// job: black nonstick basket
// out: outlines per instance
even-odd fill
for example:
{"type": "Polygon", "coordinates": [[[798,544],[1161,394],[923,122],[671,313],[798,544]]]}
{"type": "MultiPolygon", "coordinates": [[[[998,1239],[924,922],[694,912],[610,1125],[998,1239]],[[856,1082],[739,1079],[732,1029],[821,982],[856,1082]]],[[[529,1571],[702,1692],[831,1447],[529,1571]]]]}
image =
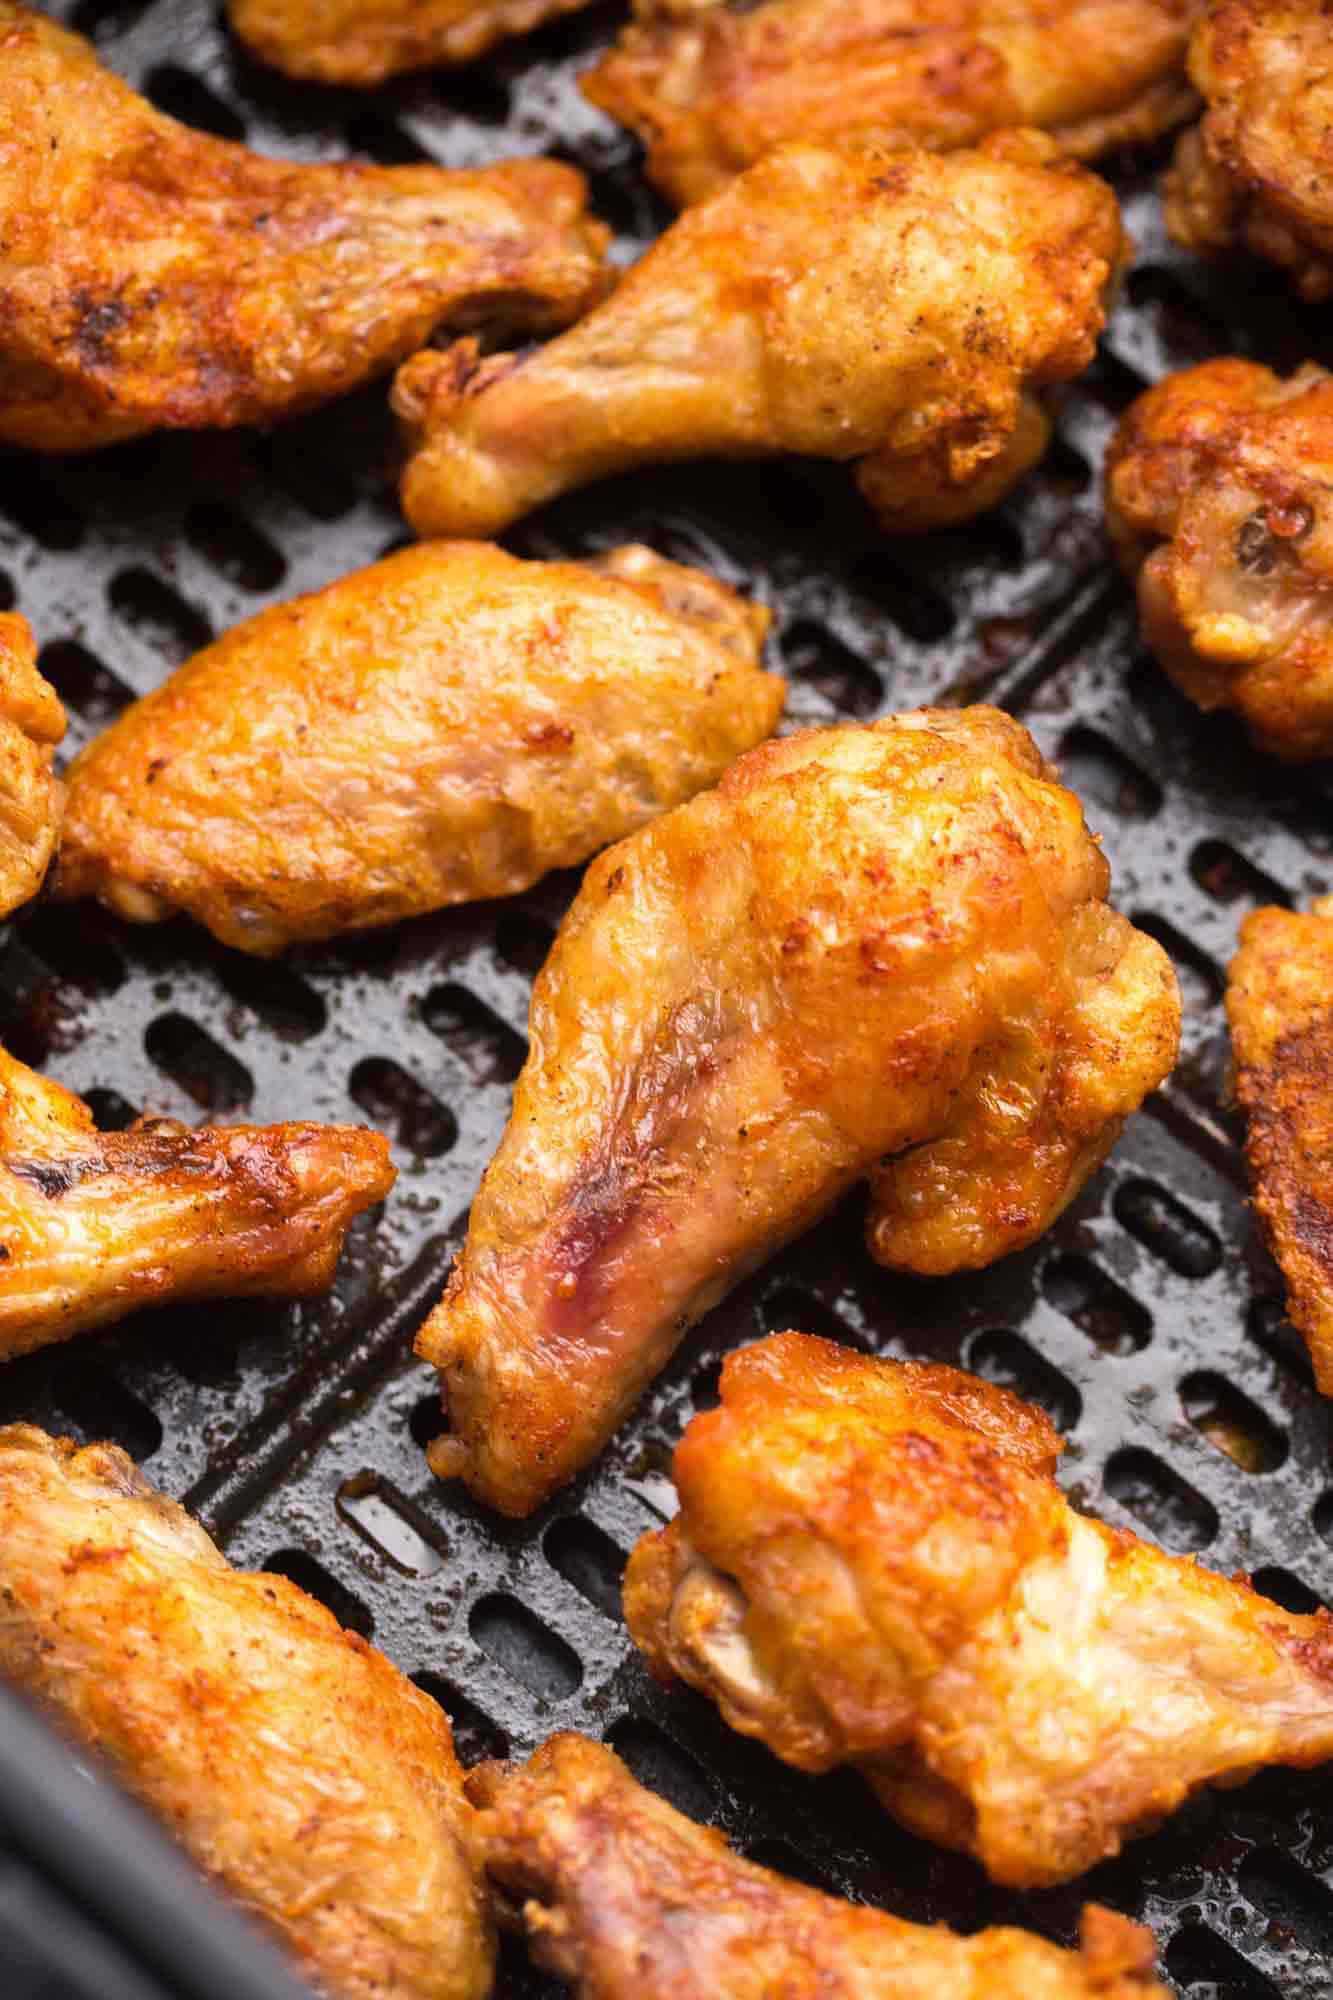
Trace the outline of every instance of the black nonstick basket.
{"type": "MultiPolygon", "coordinates": [[[[421,1449],[440,1426],[432,1373],[411,1358],[411,1335],[437,1295],[522,1060],[529,986],[576,881],[265,964],[223,951],[186,923],[136,931],[94,911],[37,904],[0,931],[0,1042],[85,1095],[108,1127],[148,1108],[189,1118],[359,1118],[389,1133],[402,1177],[384,1208],[356,1225],[331,1296],[294,1306],[247,1303],[155,1312],[0,1369],[0,1417],[120,1443],[217,1535],[236,1564],[281,1569],[384,1649],[451,1712],[464,1758],[527,1749],[557,1727],[606,1738],[644,1780],[769,1864],[845,1895],[968,1929],[1003,1919],[1067,1940],[1089,1896],[1141,1917],[1157,1932],[1168,1977],[1194,2000],[1313,2000],[1333,1992],[1333,1790],[1326,1774],[1277,1773],[1197,1800],[1164,1830],[1070,1887],[1023,1898],[994,1889],[974,1866],[900,1833],[850,1777],[805,1780],[730,1733],[702,1699],[652,1687],[618,1617],[619,1574],[631,1543],[672,1509],[668,1453],[691,1412],[713,1401],[722,1353],[767,1330],[796,1326],[876,1352],[957,1362],[1044,1405],[1069,1439],[1064,1475],[1077,1502],[1305,1609],[1333,1596],[1333,1488],[1328,1419],[1247,1210],[1220,994],[1239,919],[1257,902],[1301,903],[1333,886],[1333,806],[1327,770],[1293,771],[1253,754],[1230,719],[1202,719],[1143,654],[1102,534],[1098,470],[1111,424],[1147,380],[1213,353],[1236,350],[1287,367],[1324,351],[1328,318],[1298,308],[1275,273],[1240,260],[1211,271],[1169,248],[1152,188],[1158,158],[1116,176],[1139,252],[1096,368],[1069,393],[1055,447],[1013,500],[982,522],[908,543],[884,541],[838,468],[794,463],[675,468],[611,482],[548,509],[509,538],[518,553],[575,555],[636,537],[715,570],[774,608],[773,658],[791,678],[790,720],[818,722],[985,696],[1022,716],[1104,831],[1119,905],[1172,952],[1187,1002],[1181,1064],[1071,1211],[1034,1249],[978,1275],[932,1283],[884,1273],[865,1254],[857,1200],[760,1272],[690,1336],[644,1407],[588,1474],[527,1523],[501,1522],[428,1475],[421,1449]]],[[[404,536],[393,492],[394,440],[383,385],[271,434],[155,439],[78,460],[0,454],[0,600],[29,616],[79,746],[204,641],[252,612],[371,561],[404,536]]],[[[58,10],[158,104],[184,120],[277,154],[470,164],[553,151],[583,165],[627,255],[667,219],[641,181],[634,146],[581,99],[573,78],[621,17],[599,5],[487,62],[363,95],[289,85],[246,60],[206,0],[86,0],[58,10]]],[[[129,2000],[227,1991],[241,2000],[280,1990],[222,1955],[246,1936],[230,1914],[184,1895],[176,1862],[134,1816],[110,1839],[73,1761],[0,1707],[0,1992],[6,2000],[80,1992],[57,1941],[107,1939],[143,1961],[129,2000]],[[155,1895],[193,1925],[176,1956],[141,1920],[155,1895]]],[[[500,1991],[523,1997],[555,1991],[508,1949],[500,1991]]],[[[121,2000],[109,1973],[86,1988],[98,2000],[121,2000]]]]}

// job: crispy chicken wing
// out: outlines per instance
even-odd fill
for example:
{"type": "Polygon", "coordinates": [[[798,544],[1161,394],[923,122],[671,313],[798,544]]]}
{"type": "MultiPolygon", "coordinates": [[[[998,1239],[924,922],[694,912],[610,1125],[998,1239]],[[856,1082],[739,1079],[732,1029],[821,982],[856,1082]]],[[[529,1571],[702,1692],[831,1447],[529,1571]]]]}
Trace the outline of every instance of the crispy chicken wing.
{"type": "Polygon", "coordinates": [[[97,894],[122,916],[152,921],[185,907],[226,943],[259,953],[471,899],[518,892],[552,868],[571,866],[717,779],[730,760],[771,732],[782,709],[783,682],[758,670],[768,615],[710,577],[630,546],[592,563],[522,562],[491,545],[434,543],[402,551],[315,594],[258,615],[211,646],[125,715],[73,764],[59,880],[65,895],[97,894]]]}
{"type": "Polygon", "coordinates": [[[474,1831],[446,1716],[378,1652],[282,1575],[237,1573],[183,1508],[156,1491],[118,1447],[98,1444],[82,1450],[26,1425],[0,1430],[0,1670],[45,1704],[65,1733],[104,1752],[124,1784],[160,1815],[202,1868],[276,1934],[320,1990],[347,2000],[475,2000],[490,1992],[493,1949],[474,1831]]]}
{"type": "Polygon", "coordinates": [[[347,1228],[356,1216],[386,1195],[395,1177],[384,1138],[361,1128],[300,1123],[193,1130],[169,1118],[142,1118],[124,1132],[100,1133],[82,1100],[0,1052],[0,1359],[6,1359],[121,1317],[139,1306],[221,1295],[301,1296],[330,1285],[347,1228]]]}
{"type": "Polygon", "coordinates": [[[1189,21],[1185,0],[764,0],[757,6],[726,0],[683,6],[676,0],[636,0],[636,22],[581,83],[592,101],[638,133],[648,147],[648,176],[680,205],[706,198],[777,144],[796,139],[949,149],[975,144],[992,131],[1020,125],[1047,128],[1066,152],[1087,158],[1120,143],[1148,140],[1188,117],[1198,102],[1182,74],[1189,21]]]}
{"type": "Polygon", "coordinates": [[[521,161],[477,172],[451,172],[431,166],[308,165],[269,160],[166,118],[100,65],[88,43],[28,9],[0,0],[0,439],[48,450],[79,450],[161,428],[260,424],[345,391],[413,352],[440,322],[546,328],[563,325],[598,294],[604,229],[586,220],[582,176],[557,162],[521,161]]]}
{"type": "Polygon", "coordinates": [[[532,992],[531,1045],[508,1127],[473,1205],[466,1244],[417,1350],[439,1368],[452,1432],[431,1446],[431,1464],[509,1514],[528,1512],[597,1452],[692,1324],[775,1249],[808,1226],[862,1176],[873,1175],[869,1246],[881,1263],[933,1274],[980,1266],[1033,1240],[1072,1198],[1175,1057],[1180,1001],[1166,954],[1106,905],[1109,871],[1072,794],[1060,787],[1019,724],[979,707],[801,733],[750,752],[708,793],[612,848],[592,865],[532,992]]]}
{"type": "Polygon", "coordinates": [[[1108,188],[1035,133],[1007,133],[952,155],[794,144],[779,149],[673,225],[604,303],[572,330],[534,354],[480,357],[475,340],[417,355],[399,372],[393,396],[412,448],[401,496],[419,534],[491,534],[569,488],[640,463],[705,455],[752,456],[781,451],[859,461],[860,484],[888,528],[915,529],[963,517],[998,499],[1041,453],[1049,429],[1037,392],[1087,366],[1103,322],[1105,295],[1123,248],[1117,205],[1108,188]]]}
{"type": "Polygon", "coordinates": [[[694,1419],[674,1456],[680,1514],[634,1550],[624,1583],[627,1622],[657,1674],[679,1675],[715,1698],[728,1722],[804,1770],[856,1764],[892,1812],[921,1834],[974,1853],[998,1882],[1030,1887],[1075,1877],[1170,1812],[1203,1783],[1237,1781],[1268,1762],[1312,1766],[1333,1756],[1333,1619],[1294,1615],[1233,1580],[1073,1513],[1052,1476],[1061,1441],[1042,1414],[952,1368],[877,1360],[790,1332],[743,1351],[723,1364],[721,1408],[694,1419]]]}
{"type": "Polygon", "coordinates": [[[17,615],[0,614],[0,919],[29,899],[38,890],[55,846],[63,805],[63,790],[52,769],[53,749],[65,732],[65,714],[54,691],[36,669],[34,640],[26,621],[17,615]]]}
{"type": "Polygon", "coordinates": [[[392,75],[428,67],[470,61],[506,37],[525,33],[547,20],[582,7],[587,0],[229,0],[231,26],[261,59],[294,77],[343,86],[374,86],[392,75]]]}
{"type": "Polygon", "coordinates": [[[537,1962],[567,1980],[587,2000],[881,2000],[1095,2000],[1166,2000],[1166,1991],[1153,1975],[1153,1940],[1142,1927],[1092,1904],[1083,1911],[1081,1949],[1068,1952],[1019,1929],[993,1927],[968,1938],[842,1901],[740,1859],[717,1832],[692,1822],[636,1782],[612,1751],[571,1733],[551,1738],[524,1767],[485,1764],[469,1777],[468,1792],[483,1811],[477,1827],[488,1870],[501,1890],[522,1901],[522,1919],[537,1962]]]}
{"type": "Polygon", "coordinates": [[[1321,0],[1210,0],[1194,29],[1189,50],[1189,72],[1207,107],[1202,121],[1183,135],[1162,188],[1168,229],[1180,244],[1209,255],[1237,245],[1269,258],[1287,270],[1304,298],[1320,301],[1333,291],[1333,75],[1328,14],[1321,0]]]}
{"type": "Polygon", "coordinates": [[[1289,1316],[1309,1345],[1319,1390],[1333,1397],[1333,897],[1316,901],[1306,915],[1271,906],[1251,913],[1240,929],[1240,949],[1230,968],[1226,1003],[1237,1069],[1237,1092],[1247,1119],[1247,1154],[1256,1212],[1286,1283],[1289,1316]]]}
{"type": "Polygon", "coordinates": [[[1122,419],[1107,458],[1107,522],[1124,567],[1136,577],[1144,635],[1174,681],[1204,709],[1229,708],[1241,714],[1261,748],[1293,760],[1333,755],[1333,500],[1328,481],[1333,455],[1333,377],[1311,363],[1284,381],[1256,362],[1219,358],[1167,378],[1137,400],[1122,419]]]}

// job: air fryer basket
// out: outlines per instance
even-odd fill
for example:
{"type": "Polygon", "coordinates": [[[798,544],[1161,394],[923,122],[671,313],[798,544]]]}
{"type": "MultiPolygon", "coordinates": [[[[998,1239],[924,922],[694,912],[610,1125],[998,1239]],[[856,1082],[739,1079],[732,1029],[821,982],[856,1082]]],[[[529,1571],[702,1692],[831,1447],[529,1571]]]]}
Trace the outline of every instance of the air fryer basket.
{"type": "MultiPolygon", "coordinates": [[[[586,1476],[528,1523],[502,1523],[428,1475],[420,1448],[440,1425],[432,1374],[410,1357],[410,1335],[437,1293],[522,1060],[528,988],[575,881],[264,965],[224,951],[186,923],[137,931],[90,911],[40,904],[0,931],[0,1041],[87,1096],[108,1125],[149,1107],[183,1116],[360,1118],[390,1133],[402,1178],[384,1209],[355,1228],[332,1297],[296,1306],[240,1304],[153,1313],[0,1369],[0,1416],[121,1443],[220,1536],[235,1562],[283,1569],[446,1703],[466,1757],[527,1749],[557,1727],[604,1736],[647,1781],[787,1872],[918,1919],[1019,1922],[1067,1939],[1084,1898],[1097,1896],[1153,1925],[1171,1977],[1187,1995],[1308,2000],[1333,1990],[1333,1814],[1326,1775],[1272,1772],[1234,1793],[1208,1795],[1085,1881],[1028,1898],[995,1891],[972,1865],[899,1833],[850,1778],[803,1780],[730,1733],[702,1700],[652,1688],[617,1616],[624,1552],[670,1509],[669,1449],[691,1412],[713,1400],[721,1354],[768,1329],[796,1326],[876,1351],[956,1361],[1043,1403],[1069,1437],[1065,1477],[1080,1502],[1304,1609],[1333,1594],[1333,1489],[1326,1416],[1246,1208],[1220,995],[1239,917],[1257,901],[1302,902],[1331,886],[1333,817],[1326,773],[1294,773],[1252,754],[1230,720],[1200,718],[1140,651],[1129,595],[1111,569],[1101,531],[1098,470],[1109,426],[1147,379],[1216,351],[1244,351],[1285,367],[1323,350],[1327,320],[1301,311],[1270,272],[1236,262],[1212,272],[1171,250],[1143,162],[1120,185],[1139,255],[1096,368],[1069,394],[1055,448],[1009,505],[966,530],[886,543],[836,467],[686,467],[619,480],[560,503],[510,537],[520,553],[578,553],[634,537],[711,567],[770,603],[794,721],[823,721],[984,695],[1019,713],[1083,797],[1114,865],[1116,903],[1173,952],[1187,999],[1182,1063],[1072,1211],[1035,1249],[977,1276],[932,1284],[888,1275],[866,1257],[856,1201],[757,1275],[690,1337],[642,1410],[586,1476]]],[[[0,600],[30,617],[79,746],[203,641],[253,611],[370,562],[404,534],[393,493],[394,439],[381,386],[271,435],[159,439],[68,462],[0,455],[0,600]]],[[[473,163],[554,150],[583,164],[627,254],[665,220],[638,173],[634,146],[580,99],[573,75],[620,18],[601,5],[473,67],[361,95],[293,86],[249,63],[205,0],[85,0],[61,13],[96,38],[109,62],[175,115],[273,153],[473,163]]],[[[504,1992],[551,1991],[513,1951],[506,1956],[504,1992]]]]}

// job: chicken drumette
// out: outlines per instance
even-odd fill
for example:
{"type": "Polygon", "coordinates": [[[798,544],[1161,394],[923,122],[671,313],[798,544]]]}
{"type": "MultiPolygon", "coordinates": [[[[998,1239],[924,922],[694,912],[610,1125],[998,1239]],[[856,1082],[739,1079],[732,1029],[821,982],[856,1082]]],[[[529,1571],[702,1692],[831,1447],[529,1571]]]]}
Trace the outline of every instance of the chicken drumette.
{"type": "Polygon", "coordinates": [[[282,1575],[237,1573],[183,1508],[156,1491],[118,1447],[98,1444],[82,1450],[27,1425],[0,1430],[0,1671],[42,1703],[65,1733],[105,1754],[119,1778],[164,1820],[202,1868],[275,1934],[321,1991],[342,2000],[476,2000],[490,1992],[493,1946],[474,1830],[445,1714],[374,1649],[282,1575]]]}
{"type": "Polygon", "coordinates": [[[717,0],[636,0],[636,22],[582,82],[591,100],[636,131],[648,147],[648,175],[680,205],[705,198],[775,145],[795,139],[952,148],[975,144],[991,132],[1018,124],[1048,129],[1064,151],[1086,159],[1120,143],[1150,139],[1188,117],[1198,103],[1183,74],[1188,22],[1186,0],[765,0],[757,7],[717,0]]]}
{"type": "Polygon", "coordinates": [[[1188,70],[1207,106],[1203,120],[1182,137],[1162,188],[1167,225],[1177,242],[1208,255],[1239,246],[1268,257],[1287,270],[1304,298],[1320,301],[1333,290],[1333,81],[1328,14],[1321,0],[1211,0],[1193,30],[1188,70]]]}
{"type": "Polygon", "coordinates": [[[302,1296],[330,1285],[346,1230],[356,1216],[386,1195],[395,1178],[383,1137],[359,1128],[300,1123],[193,1130],[169,1118],[142,1118],[124,1132],[99,1132],[81,1099],[0,1051],[0,1360],[120,1318],[139,1306],[221,1295],[302,1296]]]}
{"type": "Polygon", "coordinates": [[[520,161],[480,171],[278,162],[176,123],[102,68],[89,44],[39,14],[0,0],[0,439],[49,450],[82,450],[154,429],[260,423],[341,393],[414,351],[439,323],[550,329],[572,319],[601,290],[600,255],[606,232],[585,218],[583,178],[558,162],[520,161]]]}
{"type": "Polygon", "coordinates": [[[231,25],[258,57],[294,77],[345,86],[372,86],[393,75],[430,66],[468,62],[503,38],[525,33],[546,20],[582,7],[587,0],[229,0],[231,25]]]}
{"type": "Polygon", "coordinates": [[[713,1697],[730,1723],[803,1770],[857,1765],[891,1811],[919,1833],[973,1853],[997,1881],[1019,1887],[1055,1883],[1087,1870],[1209,1781],[1234,1782],[1263,1764],[1315,1765],[1333,1756],[1333,1619],[1291,1614],[1246,1586],[1073,1513],[1052,1476],[1061,1442],[1042,1413],[953,1368],[878,1360],[791,1332],[746,1349],[723,1364],[721,1409],[694,1418],[674,1456],[680,1514],[634,1550],[624,1584],[629,1628],[660,1676],[679,1675],[713,1697]]]}
{"type": "Polygon", "coordinates": [[[686,1327],[863,1176],[873,1176],[869,1247],[883,1264],[931,1274],[978,1267],[1033,1240],[1073,1197],[1175,1057],[1180,1001],[1167,956],[1105,903],[1110,872],[1072,794],[1058,785],[1025,730],[996,710],[934,711],[796,735],[749,752],[711,791],[609,850],[591,866],[533,990],[531,1047],[508,1127],[472,1208],[467,1240],[444,1299],[419,1335],[419,1353],[439,1366],[452,1433],[431,1446],[431,1465],[510,1514],[528,1511],[595,1454],[672,1352],[686,1327]]]}
{"type": "Polygon", "coordinates": [[[28,624],[18,615],[0,614],[0,919],[29,899],[40,886],[56,842],[62,811],[62,788],[52,769],[53,749],[63,736],[66,718],[54,691],[36,669],[34,644],[28,624]]]}
{"type": "Polygon", "coordinates": [[[996,502],[1042,453],[1050,427],[1039,392],[1089,364],[1123,244],[1117,205],[1106,184],[1059,156],[1040,133],[1007,133],[951,155],[795,144],[780,148],[672,226],[602,305],[561,338],[530,354],[481,357],[475,340],[415,356],[399,373],[393,397],[413,450],[403,482],[404,509],[419,534],[492,534],[566,489],[640,463],[707,455],[752,456],[781,451],[859,461],[858,481],[887,528],[916,529],[964,517],[996,502]]]}
{"type": "Polygon", "coordinates": [[[489,545],[434,543],[403,551],[314,595],[258,615],[207,649],[123,717],[73,764],[58,878],[64,895],[97,894],[123,916],[152,921],[184,907],[229,945],[260,953],[464,901],[519,891],[550,869],[572,865],[716,780],[729,761],[770,733],[782,708],[783,682],[758,670],[767,615],[709,577],[630,546],[592,563],[522,562],[489,545]]]}
{"type": "Polygon", "coordinates": [[[1079,1951],[1065,1951],[1020,1929],[995,1927],[967,1938],[834,1898],[741,1859],[718,1833],[691,1821],[637,1783],[611,1751],[574,1734],[552,1737],[524,1767],[485,1765],[468,1778],[468,1795],[483,1809],[477,1830],[489,1874],[504,1895],[521,1903],[522,1921],[536,1960],[569,1981],[584,2000],[894,2000],[1167,2000],[1155,1976],[1153,1941],[1142,1927],[1092,1904],[1084,1908],[1079,1951]]]}
{"type": "Polygon", "coordinates": [[[1333,377],[1311,363],[1284,381],[1261,364],[1221,358],[1169,377],[1139,398],[1123,418],[1109,451],[1106,494],[1108,527],[1125,568],[1136,577],[1144,636],[1174,680],[1204,709],[1231,708],[1242,716],[1262,748],[1289,759],[1333,755],[1333,504],[1328,469],[1333,460],[1333,377]]]}
{"type": "Polygon", "coordinates": [[[1237,1091],[1247,1119],[1247,1154],[1256,1211],[1286,1283],[1289,1316],[1308,1343],[1320,1392],[1333,1396],[1333,897],[1316,901],[1306,915],[1271,906],[1252,913],[1241,927],[1239,951],[1230,968],[1226,1004],[1237,1068],[1237,1091]]]}

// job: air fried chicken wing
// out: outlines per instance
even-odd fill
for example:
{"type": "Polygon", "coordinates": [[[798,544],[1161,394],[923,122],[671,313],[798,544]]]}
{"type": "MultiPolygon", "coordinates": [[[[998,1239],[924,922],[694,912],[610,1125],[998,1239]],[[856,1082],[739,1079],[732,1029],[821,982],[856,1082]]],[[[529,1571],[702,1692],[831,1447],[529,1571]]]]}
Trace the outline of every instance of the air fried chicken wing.
{"type": "Polygon", "coordinates": [[[1318,1388],[1333,1397],[1333,898],[1323,898],[1303,915],[1273,906],[1253,912],[1241,926],[1239,951],[1230,968],[1226,1004],[1237,1070],[1237,1092],[1247,1120],[1247,1155],[1256,1212],[1286,1283],[1289,1316],[1309,1345],[1318,1388]]]}
{"type": "Polygon", "coordinates": [[[754,7],[720,1],[637,0],[635,22],[581,84],[592,101],[635,131],[648,147],[648,176],[680,205],[706,198],[777,144],[796,139],[953,149],[1014,125],[1048,129],[1065,152],[1087,159],[1116,144],[1151,139],[1189,116],[1197,102],[1182,73],[1189,22],[1184,0],[768,0],[754,7]]]}
{"type": "Polygon", "coordinates": [[[294,77],[343,86],[372,86],[402,72],[472,60],[503,38],[528,32],[544,21],[581,7],[587,0],[230,0],[231,26],[261,59],[294,77]]]}
{"type": "Polygon", "coordinates": [[[169,1118],[142,1118],[124,1132],[99,1132],[82,1100],[0,1051],[0,1360],[120,1318],[139,1306],[221,1295],[301,1296],[330,1285],[346,1231],[353,1218],[386,1195],[395,1177],[384,1138],[363,1129],[305,1123],[191,1129],[169,1118]]]}
{"type": "Polygon", "coordinates": [[[1211,0],[1194,29],[1189,50],[1189,72],[1207,107],[1200,123],[1182,135],[1162,189],[1167,226],[1178,243],[1208,255],[1241,246],[1281,265],[1305,299],[1322,300],[1333,290],[1333,73],[1327,10],[1318,0],[1211,0]]]}
{"type": "Polygon", "coordinates": [[[279,162],[183,126],[159,112],[99,64],[90,45],[35,12],[0,0],[0,440],[56,451],[85,449],[160,428],[264,423],[348,390],[413,351],[440,325],[562,326],[599,292],[603,230],[585,218],[583,179],[558,162],[520,161],[481,171],[279,162]]]}
{"type": "Polygon", "coordinates": [[[412,449],[401,492],[406,513],[419,534],[492,534],[563,491],[639,463],[710,455],[744,457],[785,451],[859,462],[858,480],[887,527],[916,530],[991,506],[1041,454],[1049,429],[1039,393],[1089,364],[1122,245],[1117,205],[1107,186],[1074,164],[1059,161],[1043,134],[1011,132],[952,155],[794,144],[776,150],[706,203],[682,216],[610,295],[575,328],[535,353],[481,358],[474,340],[416,356],[398,374],[393,397],[412,449]]]}
{"type": "Polygon", "coordinates": [[[337,2000],[476,2000],[490,1991],[493,1948],[473,1828],[446,1716],[378,1652],[282,1575],[238,1573],[181,1507],[155,1490],[119,1448],[100,1444],[79,1450],[28,1425],[0,1430],[0,1671],[42,1702],[66,1734],[105,1753],[120,1779],[165,1821],[199,1865],[284,1943],[300,1971],[337,2000]]]}
{"type": "Polygon", "coordinates": [[[1241,714],[1261,748],[1291,760],[1333,755],[1333,498],[1328,479],[1333,457],[1333,377],[1311,363],[1284,381],[1263,365],[1239,359],[1217,359],[1168,377],[1137,400],[1122,418],[1108,457],[1106,518],[1121,560],[1136,582],[1144,635],[1174,681],[1204,709],[1229,708],[1241,714]]]}
{"type": "Polygon", "coordinates": [[[610,1749],[566,1733],[550,1739],[524,1767],[485,1764],[469,1777],[468,1794],[483,1810],[477,1827],[490,1875],[503,1892],[522,1903],[522,1919],[535,1958],[571,1984],[582,2000],[845,2000],[1146,2000],[1167,2000],[1153,1973],[1153,1941],[1142,1927],[1093,1904],[1084,1908],[1079,1951],[1066,1951],[1017,1928],[989,1928],[967,1938],[838,1900],[739,1858],[717,1832],[694,1823],[636,1782],[610,1749]]]}
{"type": "Polygon", "coordinates": [[[523,562],[490,545],[433,543],[402,551],[319,592],[251,619],[200,654],[126,714],[73,764],[59,878],[63,894],[97,894],[123,917],[154,920],[184,907],[228,944],[259,953],[471,899],[517,892],[550,869],[572,865],[716,780],[731,759],[769,734],[780,713],[784,684],[758,669],[767,615],[709,577],[630,546],[592,563],[523,562]]]}
{"type": "Polygon", "coordinates": [[[533,990],[530,1051],[507,1128],[473,1205],[466,1244],[417,1350],[439,1368],[452,1432],[431,1446],[431,1463],[507,1513],[527,1513],[598,1451],[693,1323],[774,1250],[811,1224],[862,1176],[873,1175],[869,1244],[881,1263],[931,1274],[978,1267],[1035,1239],[1109,1151],[1122,1122],[1174,1061],[1180,1001],[1166,954],[1106,905],[1109,871],[1072,794],[1056,784],[1026,730],[997,711],[976,707],[802,733],[749,752],[715,789],[642,830],[592,863],[533,990]]]}
{"type": "Polygon", "coordinates": [[[63,805],[63,790],[52,769],[53,749],[65,732],[65,714],[54,691],[36,669],[34,640],[25,620],[14,614],[0,614],[0,919],[26,901],[38,890],[55,846],[63,805]]]}
{"type": "Polygon", "coordinates": [[[790,1332],[743,1351],[723,1364],[721,1408],[693,1419],[674,1457],[680,1514],[636,1547],[625,1578],[626,1619],[657,1674],[679,1675],[715,1698],[729,1723],[804,1770],[856,1764],[891,1811],[920,1833],[974,1853],[997,1882],[1028,1887],[1069,1879],[1119,1850],[1124,1837],[1153,1825],[1205,1782],[1235,1782],[1265,1764],[1315,1765],[1333,1756],[1333,1619],[1291,1614],[1247,1587],[1073,1513],[1052,1476],[1061,1441],[1041,1413],[951,1368],[878,1360],[790,1332]]]}

